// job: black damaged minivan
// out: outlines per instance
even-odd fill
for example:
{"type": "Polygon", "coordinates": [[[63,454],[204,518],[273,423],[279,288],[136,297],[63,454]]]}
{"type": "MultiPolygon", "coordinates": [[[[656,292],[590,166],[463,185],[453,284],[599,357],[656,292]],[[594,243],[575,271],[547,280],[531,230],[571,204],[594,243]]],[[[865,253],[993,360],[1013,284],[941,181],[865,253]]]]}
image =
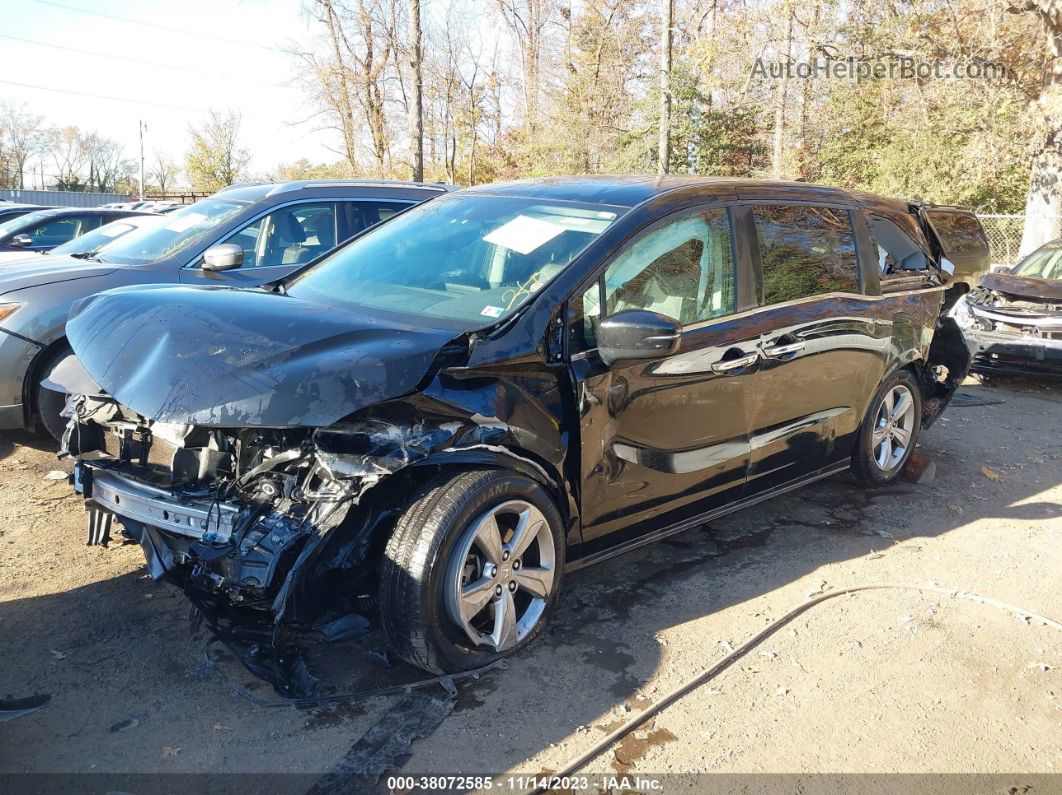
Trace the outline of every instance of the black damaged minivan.
{"type": "Polygon", "coordinates": [[[566,572],[844,470],[871,487],[895,480],[924,429],[938,416],[969,369],[970,353],[953,320],[941,315],[947,286],[939,264],[947,255],[925,220],[925,207],[862,193],[796,183],[704,178],[604,177],[540,179],[461,190],[406,211],[290,277],[260,288],[136,287],[107,291],[77,304],[66,329],[77,358],[60,364],[50,379],[73,394],[64,449],[77,459],[73,481],[90,508],[91,541],[106,541],[114,516],[143,547],[151,574],[178,582],[222,638],[284,645],[300,631],[353,616],[360,627],[381,626],[396,655],[433,672],[479,667],[532,641],[549,618],[566,572]]]}

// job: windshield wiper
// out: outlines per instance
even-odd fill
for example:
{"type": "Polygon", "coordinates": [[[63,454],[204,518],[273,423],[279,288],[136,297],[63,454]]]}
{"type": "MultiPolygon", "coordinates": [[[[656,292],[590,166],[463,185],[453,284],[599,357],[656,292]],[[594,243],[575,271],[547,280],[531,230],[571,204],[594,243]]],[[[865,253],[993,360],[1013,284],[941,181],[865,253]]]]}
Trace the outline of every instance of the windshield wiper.
{"type": "Polygon", "coordinates": [[[74,258],[91,261],[98,262],[104,262],[100,258],[95,256],[90,252],[80,252],[68,255],[74,258]]]}

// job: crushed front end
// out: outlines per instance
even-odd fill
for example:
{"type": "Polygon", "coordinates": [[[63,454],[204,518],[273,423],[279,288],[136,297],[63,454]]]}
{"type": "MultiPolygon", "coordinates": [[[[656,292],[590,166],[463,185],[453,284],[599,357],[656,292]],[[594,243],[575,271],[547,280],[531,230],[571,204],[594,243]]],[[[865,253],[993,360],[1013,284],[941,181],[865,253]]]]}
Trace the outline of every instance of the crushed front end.
{"type": "Polygon", "coordinates": [[[71,416],[62,452],[76,458],[72,483],[87,503],[90,544],[107,544],[116,519],[125,538],[141,544],[151,576],[180,586],[216,636],[226,641],[251,670],[267,679],[286,695],[305,695],[314,687],[295,650],[301,636],[311,630],[329,637],[329,621],[345,630],[370,627],[373,605],[372,572],[366,562],[372,529],[386,514],[379,504],[357,510],[362,494],[415,457],[421,437],[414,431],[371,421],[356,426],[321,429],[220,428],[152,422],[105,395],[73,397],[66,411],[71,416]],[[343,576],[332,582],[321,573],[341,571],[343,576]]]}
{"type": "Polygon", "coordinates": [[[1038,295],[1036,291],[1025,289],[1012,277],[1014,283],[994,275],[985,277],[981,284],[957,302],[952,311],[952,316],[973,345],[975,354],[973,371],[985,374],[993,373],[1062,376],[1062,298],[1049,294],[1038,295]],[[1018,292],[1007,291],[1008,286],[1015,288],[1018,292]]]}

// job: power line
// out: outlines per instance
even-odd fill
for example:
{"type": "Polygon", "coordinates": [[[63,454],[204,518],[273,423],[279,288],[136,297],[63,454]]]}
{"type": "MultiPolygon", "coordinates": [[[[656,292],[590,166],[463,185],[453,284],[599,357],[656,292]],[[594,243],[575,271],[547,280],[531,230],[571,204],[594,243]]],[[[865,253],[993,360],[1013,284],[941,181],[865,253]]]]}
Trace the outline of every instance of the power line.
{"type": "Polygon", "coordinates": [[[0,38],[7,39],[23,43],[54,49],[67,51],[92,56],[180,71],[184,73],[194,73],[216,78],[223,78],[243,81],[248,78],[196,69],[182,65],[164,63],[101,52],[82,49],[63,45],[59,45],[0,33],[0,38]]]}
{"type": "MultiPolygon", "coordinates": [[[[151,106],[200,114],[211,113],[209,109],[162,103],[145,100],[123,97],[44,86],[30,84],[8,80],[0,79],[0,83],[30,89],[124,103],[140,106],[151,106]]],[[[252,113],[248,114],[239,110],[240,118],[247,118],[272,121],[291,125],[291,122],[285,122],[275,117],[252,113]]]]}
{"type": "Polygon", "coordinates": [[[0,83],[29,89],[53,92],[84,97],[141,105],[146,105],[198,113],[206,112],[204,109],[156,102],[91,93],[29,84],[8,80],[0,79],[0,83]]]}
{"type": "Polygon", "coordinates": [[[170,26],[133,19],[63,4],[49,0],[37,0],[38,3],[79,13],[131,24],[202,38],[209,39],[239,46],[259,49],[267,51],[288,54],[284,49],[218,36],[200,31],[170,26]]]}

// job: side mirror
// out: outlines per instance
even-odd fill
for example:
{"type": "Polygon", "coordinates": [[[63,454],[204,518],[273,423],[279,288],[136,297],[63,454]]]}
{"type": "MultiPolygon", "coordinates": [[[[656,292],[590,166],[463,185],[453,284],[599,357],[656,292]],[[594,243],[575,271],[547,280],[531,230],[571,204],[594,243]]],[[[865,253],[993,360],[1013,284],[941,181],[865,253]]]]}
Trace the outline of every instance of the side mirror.
{"type": "Polygon", "coordinates": [[[18,234],[13,237],[10,243],[11,246],[17,248],[26,248],[31,246],[33,241],[29,235],[25,234],[18,234]]]}
{"type": "Polygon", "coordinates": [[[608,365],[621,360],[651,359],[665,357],[678,351],[681,339],[681,325],[672,318],[646,310],[627,310],[606,317],[599,323],[597,331],[598,352],[603,362],[608,365]]]}
{"type": "Polygon", "coordinates": [[[241,267],[244,259],[244,249],[237,244],[225,243],[212,246],[205,251],[202,269],[208,271],[225,271],[241,267]]]}

